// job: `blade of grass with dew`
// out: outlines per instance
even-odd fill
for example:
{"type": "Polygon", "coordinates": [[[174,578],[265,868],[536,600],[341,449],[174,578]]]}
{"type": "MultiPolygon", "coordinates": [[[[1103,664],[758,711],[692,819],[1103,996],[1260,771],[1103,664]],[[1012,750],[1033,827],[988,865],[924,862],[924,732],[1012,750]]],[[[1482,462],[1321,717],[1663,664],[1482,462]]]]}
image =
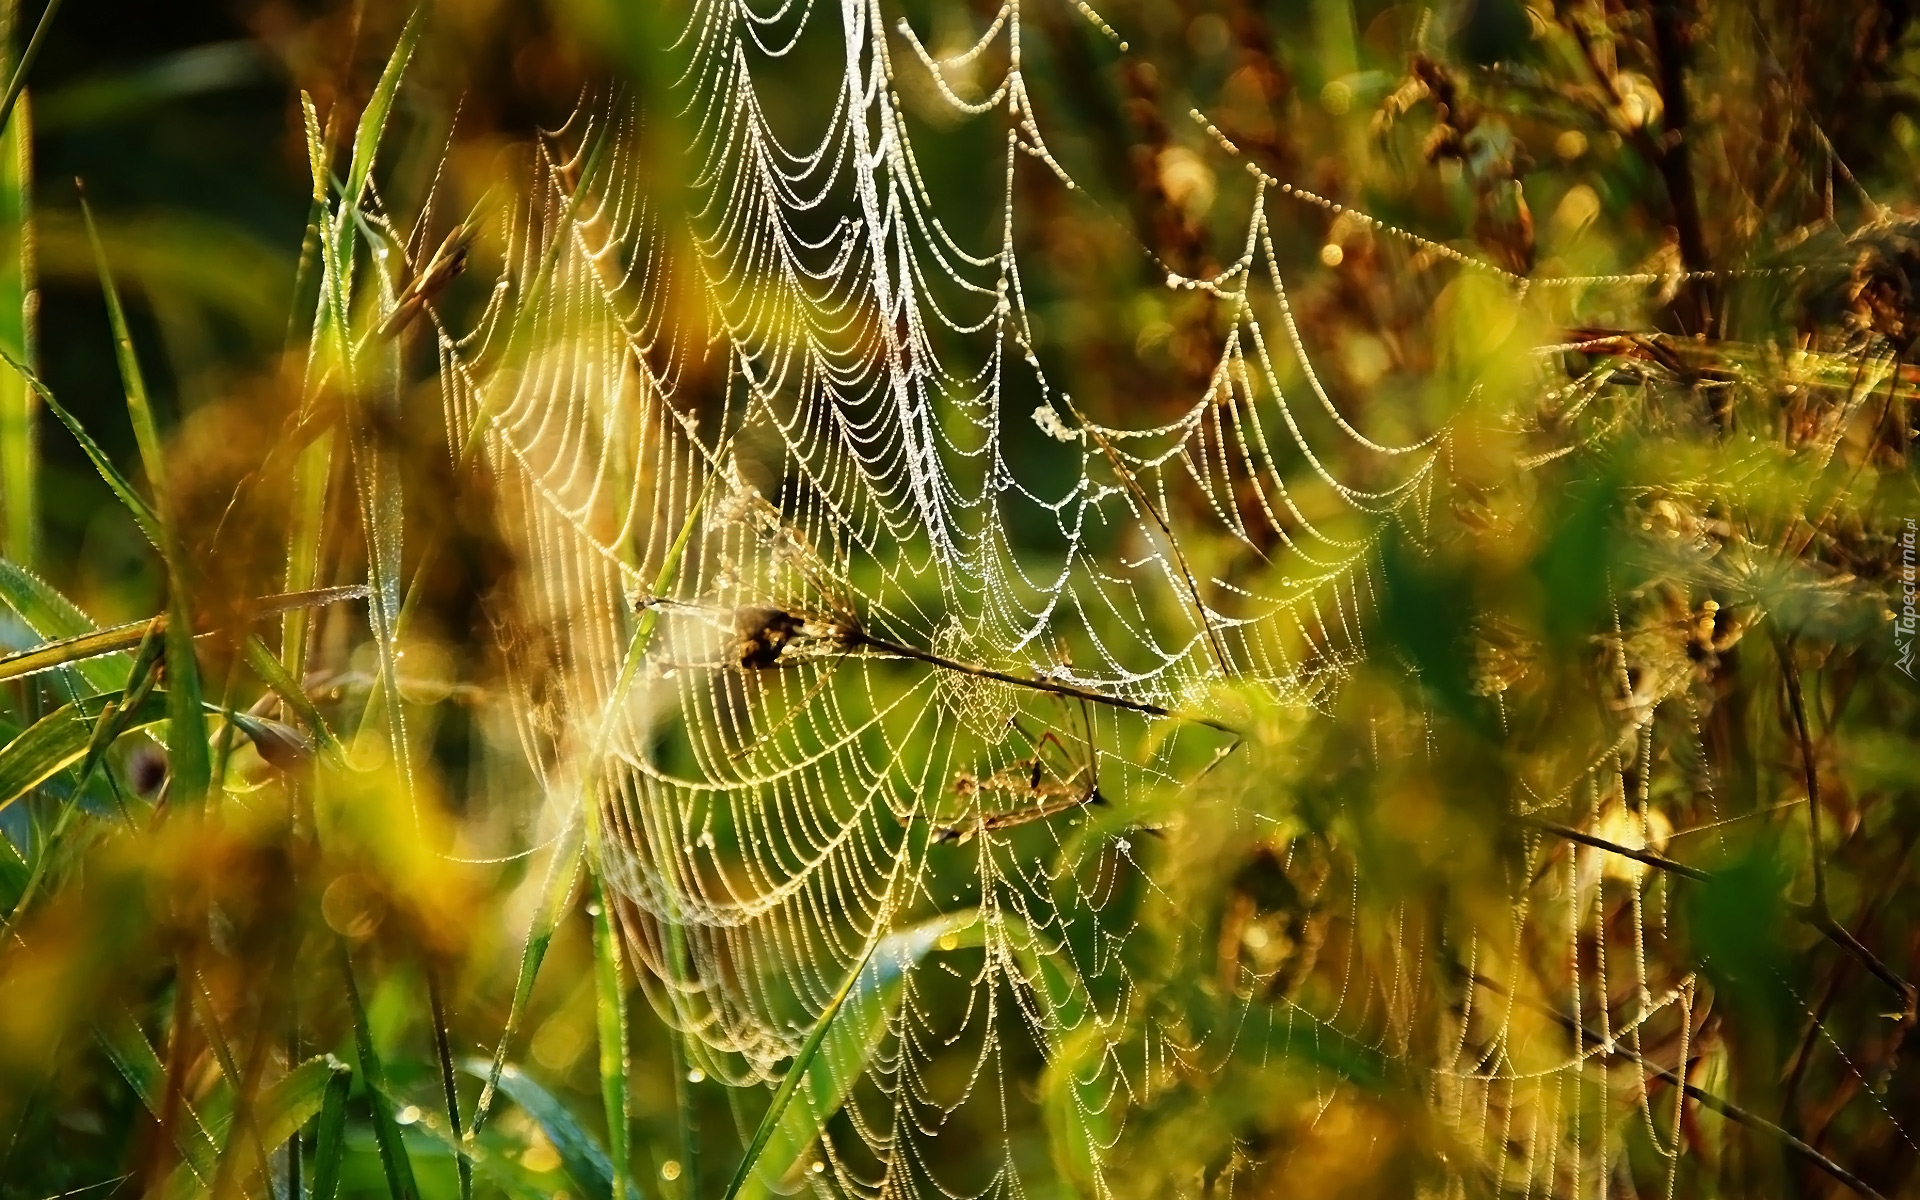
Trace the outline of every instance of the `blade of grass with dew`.
{"type": "Polygon", "coordinates": [[[508,1018],[477,1104],[473,1121],[464,1137],[471,1143],[483,1128],[498,1088],[499,1073],[503,1069],[513,1035],[523,1014],[540,966],[562,914],[577,884],[584,858],[583,822],[577,812],[571,815],[554,850],[542,887],[542,898],[534,916],[522,954],[508,1018]]]}
{"type": "Polygon", "coordinates": [[[344,1154],[347,1107],[351,1089],[352,1075],[350,1069],[334,1073],[328,1080],[319,1113],[315,1133],[315,1144],[309,1200],[333,1200],[338,1187],[344,1154]]]}
{"type": "MultiPolygon", "coordinates": [[[[416,48],[424,26],[426,4],[420,4],[411,12],[356,128],[348,173],[342,191],[342,203],[349,214],[360,206],[401,80],[416,48]]],[[[353,221],[340,221],[335,232],[337,241],[335,259],[344,267],[350,265],[353,254],[353,221]]]]}
{"type": "MultiPolygon", "coordinates": [[[[34,723],[0,750],[0,810],[62,770],[84,759],[94,738],[95,726],[109,705],[118,705],[123,693],[116,691],[64,705],[34,723]]],[[[166,694],[151,694],[131,712],[113,714],[123,723],[122,732],[149,726],[172,717],[166,694]]]]}
{"type": "MultiPolygon", "coordinates": [[[[98,632],[91,618],[53,587],[27,569],[9,559],[0,559],[0,597],[36,635],[49,641],[58,641],[98,632]]],[[[112,691],[125,679],[130,662],[123,651],[111,651],[108,655],[73,663],[74,669],[94,692],[112,691]]]]}
{"type": "Polygon", "coordinates": [[[211,773],[207,730],[193,636],[187,562],[165,517],[169,506],[166,466],[159,433],[122,305],[90,208],[83,193],[80,206],[94,250],[130,417],[159,514],[160,547],[168,575],[170,620],[167,632],[168,696],[170,704],[169,753],[170,788],[177,788],[176,799],[195,804],[207,794],[211,773]]]}
{"type": "Polygon", "coordinates": [[[351,1068],[329,1053],[308,1059],[271,1086],[263,1091],[256,1105],[256,1118],[261,1136],[269,1146],[276,1146],[295,1136],[306,1123],[323,1113],[337,1086],[344,1092],[351,1084],[351,1068]]]}
{"type": "MultiPolygon", "coordinates": [[[[148,701],[159,679],[159,660],[164,640],[155,624],[151,626],[135,654],[128,672],[123,698],[118,703],[109,701],[96,723],[78,774],[76,794],[82,794],[89,783],[94,770],[103,760],[107,749],[120,737],[129,731],[131,715],[148,701]]],[[[105,774],[107,785],[123,820],[131,824],[131,812],[109,769],[105,774]]],[[[60,824],[63,828],[68,813],[62,813],[60,824]]]]}
{"type": "MultiPolygon", "coordinates": [[[[595,942],[599,997],[598,1017],[603,1098],[616,1155],[626,1163],[625,1142],[630,1130],[630,1104],[626,1077],[627,1027],[619,964],[617,931],[611,925],[611,910],[603,888],[604,870],[596,808],[588,812],[591,865],[601,912],[596,916],[595,942]],[[618,1046],[617,1058],[610,1057],[609,1046],[618,1046]]],[[[668,1032],[674,1047],[676,1118],[689,1195],[697,1195],[699,1187],[698,1137],[685,1075],[685,1053],[679,1026],[670,1024],[668,1032]]],[[[638,674],[658,622],[658,610],[649,605],[641,611],[598,734],[594,758],[600,758],[614,714],[620,709],[638,674]]],[[[722,444],[696,498],[662,562],[651,589],[654,597],[665,594],[677,577],[686,550],[711,495],[731,440],[722,444]]],[[[685,977],[687,956],[683,925],[670,903],[665,919],[676,976],[685,977]]]]}
{"type": "MultiPolygon", "coordinates": [[[[117,1015],[95,1029],[95,1037],[108,1059],[155,1119],[162,1118],[166,1107],[165,1084],[166,1068],[133,1017],[123,1009],[117,1015]]],[[[218,1150],[198,1113],[183,1097],[180,1108],[186,1120],[173,1122],[172,1135],[185,1163],[203,1187],[209,1186],[213,1176],[218,1150]]]]}
{"type": "MultiPolygon", "coordinates": [[[[0,349],[30,366],[37,360],[33,321],[37,307],[32,186],[32,124],[29,106],[21,105],[0,136],[0,246],[6,249],[0,262],[0,349]]],[[[24,380],[9,373],[0,378],[0,506],[4,507],[3,552],[18,563],[30,565],[37,560],[38,498],[37,395],[24,380]]],[[[0,45],[4,47],[11,74],[18,4],[8,3],[0,30],[0,45]]]]}
{"type": "MultiPolygon", "coordinates": [[[[613,926],[611,905],[604,886],[604,862],[597,802],[590,793],[583,801],[592,883],[595,897],[594,940],[596,991],[596,1019],[602,1094],[611,1151],[621,1170],[613,1179],[614,1200],[626,1200],[624,1175],[629,1161],[630,1105],[627,1082],[628,1054],[627,1023],[618,940],[613,926]]],[[[649,606],[640,616],[597,736],[594,758],[599,759],[613,714],[624,704],[657,624],[657,611],[649,606]]],[[[657,596],[671,586],[717,477],[711,470],[663,562],[652,589],[657,596]]]]}
{"type": "MultiPolygon", "coordinates": [[[[164,612],[153,618],[77,635],[0,658],[0,682],[92,660],[137,646],[150,625],[157,621],[163,630],[172,628],[170,616],[164,612]]],[[[365,597],[366,590],[356,585],[287,595],[265,597],[255,602],[255,611],[265,616],[297,608],[314,607],[365,597]]],[[[193,637],[206,636],[212,630],[194,630],[193,637]]]]}
{"type": "MultiPolygon", "coordinates": [[[[390,698],[386,716],[391,752],[401,784],[412,798],[412,774],[403,707],[398,701],[398,621],[403,593],[401,579],[401,479],[390,454],[358,432],[351,444],[373,595],[368,611],[378,653],[382,692],[390,698]]],[[[423,28],[425,5],[413,9],[356,128],[350,165],[332,232],[335,241],[330,272],[337,320],[344,323],[352,312],[355,222],[394,100],[423,28]]],[[[342,323],[336,331],[349,395],[355,391],[357,371],[350,331],[342,323]]],[[[398,409],[397,347],[387,352],[394,357],[394,408],[398,409]]],[[[362,732],[369,723],[363,713],[362,732]]]]}
{"type": "Polygon", "coordinates": [[[339,963],[344,980],[353,1020],[356,1050],[373,1120],[376,1142],[392,1200],[417,1200],[419,1194],[399,1126],[395,1119],[381,1061],[372,1040],[372,1030],[346,947],[343,941],[338,948],[339,963]]]}
{"type": "MultiPolygon", "coordinates": [[[[327,494],[331,476],[333,433],[326,430],[301,450],[294,465],[292,519],[289,534],[285,586],[288,591],[302,591],[318,585],[327,494]]],[[[280,660],[293,679],[305,677],[311,619],[303,609],[289,612],[283,617],[280,660]]]]}
{"type": "MultiPolygon", "coordinates": [[[[499,1088],[539,1125],[560,1158],[563,1169],[590,1200],[611,1200],[620,1186],[626,1195],[637,1199],[642,1194],[630,1178],[622,1179],[624,1168],[618,1169],[600,1144],[549,1091],[512,1064],[502,1067],[498,1073],[499,1088]]],[[[471,1058],[463,1064],[464,1069],[477,1077],[492,1078],[493,1066],[487,1059],[471,1058]]]]}
{"type": "Polygon", "coordinates": [[[4,99],[0,101],[0,130],[7,128],[25,87],[27,77],[37,59],[45,38],[64,0],[48,0],[34,31],[17,64],[12,69],[4,99]]]}
{"type": "Polygon", "coordinates": [[[808,1063],[797,1055],[787,1080],[798,1080],[794,1093],[804,1092],[805,1104],[783,1102],[778,1093],[766,1119],[778,1118],[757,1155],[760,1166],[750,1177],[737,1175],[733,1194],[762,1197],[784,1179],[790,1183],[809,1147],[816,1143],[827,1119],[842,1107],[884,1038],[889,1018],[898,1010],[904,991],[904,975],[934,950],[947,951],[983,945],[987,926],[978,911],[970,909],[937,917],[879,939],[848,988],[839,1009],[824,1015],[810,1042],[816,1051],[808,1063]]]}
{"type": "Polygon", "coordinates": [[[630,1106],[627,1083],[628,1057],[627,1015],[618,937],[614,926],[610,900],[596,861],[593,877],[595,904],[593,935],[596,995],[596,1023],[599,1046],[598,1062],[610,1153],[616,1168],[611,1179],[612,1200],[630,1200],[625,1175],[629,1166],[630,1106]]]}
{"type": "MultiPolygon", "coordinates": [[[[142,707],[153,701],[152,690],[158,678],[157,668],[163,640],[151,625],[128,672],[124,693],[102,697],[88,737],[71,802],[59,807],[51,830],[42,841],[24,885],[0,927],[0,939],[13,928],[37,895],[37,890],[45,878],[55,850],[81,808],[81,802],[94,771],[112,742],[132,729],[142,707]]],[[[116,807],[124,821],[132,822],[126,799],[109,771],[105,778],[116,807]]],[[[154,705],[161,714],[165,712],[164,702],[154,705]]]]}
{"type": "Polygon", "coordinates": [[[162,540],[159,521],[154,511],[122,475],[80,422],[61,404],[49,388],[23,363],[0,349],[0,358],[38,394],[47,407],[69,431],[97,472],[132,515],[143,534],[158,550],[162,540]]]}
{"type": "Polygon", "coordinates": [[[441,1071],[441,1080],[456,1164],[460,1200],[472,1200],[473,1161],[462,1143],[462,1121],[457,1088],[456,1073],[442,992],[436,970],[428,964],[426,974],[433,1026],[435,1051],[441,1071]]]}
{"type": "Polygon", "coordinates": [[[311,321],[305,331],[310,338],[318,334],[319,306],[322,300],[323,238],[326,227],[327,192],[325,186],[330,154],[311,95],[303,89],[300,94],[308,163],[312,181],[308,221],[296,270],[285,339],[288,352],[294,350],[296,333],[301,330],[303,318],[311,321]]]}
{"type": "Polygon", "coordinates": [[[204,979],[199,972],[183,962],[176,967],[176,975],[189,981],[189,1006],[219,1067],[231,1107],[231,1112],[214,1116],[223,1118],[226,1137],[217,1154],[212,1191],[214,1197],[221,1198],[227,1195],[240,1156],[251,1149],[263,1177],[270,1178],[269,1145],[258,1121],[258,1094],[249,1095],[249,1081],[234,1054],[204,979]]]}
{"type": "Polygon", "coordinates": [[[736,1200],[755,1173],[763,1154],[779,1127],[787,1107],[799,1090],[836,1017],[856,987],[881,940],[875,939],[829,1001],[817,1020],[811,1033],[796,1053],[785,1077],[777,1089],[725,1193],[725,1200],[736,1200]]]}

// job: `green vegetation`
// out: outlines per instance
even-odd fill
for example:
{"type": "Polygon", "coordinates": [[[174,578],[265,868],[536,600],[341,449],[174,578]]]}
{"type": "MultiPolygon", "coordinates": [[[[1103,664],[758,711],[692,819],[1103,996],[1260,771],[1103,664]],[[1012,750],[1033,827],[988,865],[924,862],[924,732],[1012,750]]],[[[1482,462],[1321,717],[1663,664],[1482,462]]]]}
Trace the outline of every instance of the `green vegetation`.
{"type": "Polygon", "coordinates": [[[335,1197],[1138,1196],[1920,1196],[1920,940],[1916,394],[1920,389],[1920,34],[1901,5],[1538,0],[962,2],[292,5],[269,0],[104,18],[54,3],[0,6],[0,1196],[335,1197]]]}

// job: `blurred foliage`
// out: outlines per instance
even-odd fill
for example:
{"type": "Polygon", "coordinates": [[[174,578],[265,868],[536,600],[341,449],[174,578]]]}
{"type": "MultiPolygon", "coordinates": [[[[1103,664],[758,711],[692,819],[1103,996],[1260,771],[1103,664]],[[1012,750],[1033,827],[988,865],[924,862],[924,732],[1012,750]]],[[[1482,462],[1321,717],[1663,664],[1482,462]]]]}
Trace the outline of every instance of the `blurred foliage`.
{"type": "MultiPolygon", "coordinates": [[[[1369,438],[1401,444],[1447,429],[1446,477],[1422,521],[1388,521],[1369,564],[1364,661],[1312,663],[1291,692],[1222,683],[1206,703],[1241,739],[1161,789],[1034,845],[1127,838],[1112,886],[1131,922],[1121,962],[1137,993],[1113,1031],[1068,1039],[1007,1084],[1038,1117],[1005,1133],[1024,1194],[1603,1195],[1920,1195],[1912,977],[1919,968],[1920,700],[1913,683],[1914,339],[1920,332],[1920,38],[1903,3],[1109,1],[1107,39],[1069,2],[1024,5],[1026,78],[1056,159],[1082,187],[1021,175],[1016,196],[1033,346],[1080,408],[1115,426],[1172,422],[1208,389],[1232,323],[1218,291],[1175,284],[1217,276],[1240,257],[1260,172],[1293,186],[1268,198],[1296,324],[1320,374],[1280,361],[1288,387],[1325,387],[1369,438]],[[1475,1074],[1562,1079],[1555,1117],[1511,1110],[1462,1081],[1475,1074]],[[1100,1062],[1153,1058],[1151,1089],[1090,1095],[1100,1062]],[[1555,1120],[1625,1149],[1556,1159],[1555,1120]]],[[[369,107],[378,211],[410,224],[434,198],[441,229],[527,184],[523,145],[564,125],[584,87],[618,83],[672,132],[676,4],[443,0],[413,28],[399,6],[255,2],[86,8],[61,11],[0,148],[0,348],[64,405],[165,524],[168,562],[22,373],[0,377],[5,553],[8,651],[136,622],[114,653],[5,682],[0,808],[0,1196],[719,1196],[767,1107],[759,1089],[722,1087],[653,1013],[576,851],[599,834],[545,805],[512,713],[519,681],[491,633],[521,563],[481,475],[451,456],[432,355],[406,340],[392,412],[309,385],[334,344],[376,328],[394,297],[368,287],[328,314],[315,264],[369,107]],[[437,548],[391,660],[362,597],[268,612],[255,598],[381,581],[348,461],[370,427],[403,487],[404,580],[437,548]],[[74,178],[83,178],[164,440],[164,482],[139,447],[74,178]],[[175,770],[188,715],[206,721],[204,792],[175,770]],[[377,84],[408,28],[420,39],[396,94],[377,84]],[[315,201],[303,93],[326,145],[315,201]],[[398,763],[386,711],[405,712],[398,763]]],[[[776,1111],[763,1187],[805,1187],[822,1121],[845,1104],[920,958],[981,971],[979,928],[929,912],[853,978],[793,1117],[776,1111]]],[[[926,127],[926,185],[997,231],[998,132],[959,120],[903,65],[899,104],[926,127]]],[[[1253,591],[1279,579],[1280,537],[1187,538],[1194,576],[1253,591]]],[[[837,48],[825,39],[760,101],[796,127],[833,101],[837,48]]],[[[996,6],[935,0],[900,6],[942,54],[973,43],[996,6]]],[[[477,314],[506,248],[483,237],[434,305],[477,314]]],[[[1300,522],[1360,534],[1341,498],[1296,460],[1300,522]]],[[[1024,425],[1004,449],[1025,470],[1066,452],[1024,425]]],[[[971,1169],[964,1130],[937,1142],[934,1169],[971,1169]]],[[[41,12],[8,7],[11,64],[41,12]]],[[[1173,495],[1169,523],[1204,524],[1202,497],[1173,495]]],[[[660,190],[692,168],[663,153],[660,190]]],[[[695,377],[694,408],[728,385],[695,377]]],[[[1095,532],[1101,554],[1141,548],[1095,532]]]]}

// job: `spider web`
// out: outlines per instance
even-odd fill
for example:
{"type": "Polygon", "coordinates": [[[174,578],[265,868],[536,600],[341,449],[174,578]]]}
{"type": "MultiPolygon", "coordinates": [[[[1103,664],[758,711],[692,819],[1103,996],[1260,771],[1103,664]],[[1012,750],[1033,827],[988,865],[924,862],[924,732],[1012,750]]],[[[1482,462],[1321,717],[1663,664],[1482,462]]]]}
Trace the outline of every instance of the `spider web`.
{"type": "MultiPolygon", "coordinates": [[[[1531,838],[1505,921],[1468,938],[1465,997],[1423,1032],[1427,927],[1402,905],[1378,945],[1361,932],[1367,882],[1337,849],[1261,813],[1227,812],[1228,835],[1275,844],[1321,924],[1294,931],[1338,982],[1332,1007],[1303,1004],[1248,955],[1232,958],[1232,1021],[1204,1029],[1157,1023],[1129,947],[1145,902],[1178,903],[1135,855],[1135,839],[1236,744],[1220,714],[1247,694],[1308,711],[1368,658],[1361,625],[1376,606],[1384,531],[1422,527],[1452,447],[1446,426],[1398,445],[1363,433],[1321,385],[1290,307],[1271,228],[1289,202],[1348,211],[1255,169],[1241,256],[1216,277],[1167,281],[1213,294],[1224,313],[1224,346],[1204,391],[1175,419],[1144,429],[1094,423],[1051,381],[1038,352],[1015,245],[1017,176],[1035,170],[1074,183],[1049,150],[1022,73],[1020,5],[1007,4],[971,48],[937,62],[906,21],[890,28],[879,0],[777,6],[698,0],[679,39],[681,123],[653,121],[623,97],[594,100],[541,144],[492,304],[470,333],[440,338],[448,429],[475,432],[524,563],[511,642],[527,749],[548,794],[592,814],[641,984],[700,1072],[735,1087],[776,1081],[852,975],[894,980],[872,1037],[835,1037],[825,1055],[843,1083],[801,1091],[823,1135],[796,1155],[788,1181],[851,1194],[1021,1195],[1040,1164],[1026,1133],[1043,1121],[1095,1195],[1125,1189],[1108,1172],[1129,1111],[1176,1077],[1269,1049],[1303,1052],[1322,1111],[1349,1073],[1323,1046],[1342,1042],[1406,1065],[1465,1152],[1454,1168],[1530,1194],[1601,1192],[1625,1165],[1626,1127],[1639,1123],[1661,1156],[1680,1155],[1680,1110],[1652,1104],[1631,1054],[1673,1061],[1642,1035],[1655,1026],[1687,1062],[1694,978],[1663,967],[1664,906],[1645,873],[1531,838]],[[1001,132],[999,240],[969,245],[924,181],[895,73],[922,72],[958,115],[1001,132]],[[810,33],[842,47],[843,65],[816,127],[796,136],[761,96],[810,33]],[[1517,980],[1526,940],[1561,945],[1563,974],[1540,997],[1575,1023],[1571,1033],[1530,1017],[1517,980]],[[1578,953],[1604,915],[1602,874],[1632,885],[1626,962],[1578,953]],[[1260,586],[1230,581],[1185,556],[1204,540],[1268,560],[1260,586]],[[646,186],[661,153],[678,154],[693,202],[682,211],[646,186]],[[948,78],[992,59],[1005,74],[970,100],[948,78]],[[944,1134],[978,1147],[964,1170],[930,1148],[944,1134]],[[1530,881],[1550,869],[1565,882],[1544,899],[1530,881]],[[1023,1079],[1066,1071],[1038,1100],[1023,1079]]],[[[1683,672],[1625,687],[1626,730],[1533,799],[1641,846],[1656,840],[1649,780],[1659,702],[1684,692],[1683,672]]],[[[1356,213],[1353,217],[1447,271],[1478,272],[1523,295],[1528,281],[1356,213]]],[[[1609,366],[1544,395],[1603,434],[1609,366]]]]}

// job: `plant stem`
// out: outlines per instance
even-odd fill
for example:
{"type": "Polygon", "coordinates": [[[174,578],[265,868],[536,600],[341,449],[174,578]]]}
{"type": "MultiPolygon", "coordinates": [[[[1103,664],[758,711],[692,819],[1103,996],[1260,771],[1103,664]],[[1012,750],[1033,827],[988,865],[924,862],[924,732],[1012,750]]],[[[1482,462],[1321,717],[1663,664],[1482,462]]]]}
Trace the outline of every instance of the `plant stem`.
{"type": "Polygon", "coordinates": [[[4,97],[0,102],[0,131],[4,131],[25,85],[27,76],[37,58],[46,35],[50,29],[54,18],[64,0],[49,0],[13,74],[4,97]]]}
{"type": "Polygon", "coordinates": [[[864,647],[960,673],[1041,692],[1088,701],[1153,716],[1174,718],[1208,726],[1232,734],[1238,731],[1216,720],[1053,680],[1021,677],[976,664],[964,663],[855,629],[843,635],[848,647],[864,647]]]}
{"type": "Polygon", "coordinates": [[[1621,845],[1558,823],[1522,817],[1519,823],[1566,840],[1619,855],[1700,882],[1709,881],[1712,877],[1708,872],[1687,865],[1653,852],[1621,845]]]}

